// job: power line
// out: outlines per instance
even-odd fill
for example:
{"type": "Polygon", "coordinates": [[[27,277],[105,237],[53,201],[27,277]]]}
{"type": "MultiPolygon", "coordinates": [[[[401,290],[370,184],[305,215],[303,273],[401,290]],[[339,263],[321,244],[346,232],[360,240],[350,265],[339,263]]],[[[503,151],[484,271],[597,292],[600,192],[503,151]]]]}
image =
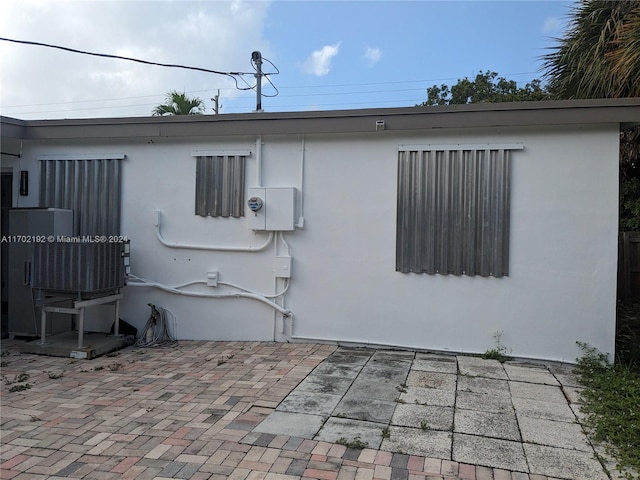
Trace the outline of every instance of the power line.
{"type": "MultiPolygon", "coordinates": [[[[35,46],[57,49],[73,53],[94,56],[104,58],[116,59],[130,61],[142,64],[156,66],[172,68],[178,68],[203,72],[226,76],[233,79],[238,90],[247,90],[255,88],[253,87],[246,88],[238,86],[238,78],[242,78],[243,75],[254,75],[254,72],[226,72],[198,67],[189,66],[178,64],[172,64],[153,62],[134,58],[102,53],[91,52],[40,42],[13,39],[0,37],[0,41],[4,41],[21,44],[35,46]]],[[[264,73],[265,76],[277,73],[264,73]]]]}

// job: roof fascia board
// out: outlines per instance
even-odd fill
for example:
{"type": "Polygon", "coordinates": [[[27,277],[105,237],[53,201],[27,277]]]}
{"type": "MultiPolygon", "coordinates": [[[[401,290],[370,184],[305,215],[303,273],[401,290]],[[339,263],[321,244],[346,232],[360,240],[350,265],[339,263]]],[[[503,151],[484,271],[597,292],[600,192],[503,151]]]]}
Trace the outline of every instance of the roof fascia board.
{"type": "Polygon", "coordinates": [[[640,98],[611,99],[457,105],[422,107],[306,112],[248,113],[244,114],[92,119],[6,122],[3,116],[3,137],[7,123],[18,129],[18,122],[22,122],[24,138],[36,140],[105,138],[174,138],[252,135],[360,133],[376,133],[376,121],[385,120],[384,132],[450,128],[599,124],[611,123],[629,126],[640,122],[640,98]]]}

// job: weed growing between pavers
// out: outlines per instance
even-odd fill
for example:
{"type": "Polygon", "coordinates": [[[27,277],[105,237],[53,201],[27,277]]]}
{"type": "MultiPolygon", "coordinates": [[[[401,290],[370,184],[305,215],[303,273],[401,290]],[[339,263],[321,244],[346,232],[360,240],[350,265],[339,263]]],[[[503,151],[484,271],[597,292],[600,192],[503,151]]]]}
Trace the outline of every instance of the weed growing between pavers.
{"type": "Polygon", "coordinates": [[[349,448],[361,450],[367,448],[369,445],[369,443],[361,440],[360,436],[356,436],[353,440],[348,440],[344,437],[339,438],[336,442],[338,444],[343,445],[349,448]]]}
{"type": "Polygon", "coordinates": [[[31,376],[27,373],[20,373],[10,380],[4,375],[2,378],[6,386],[10,386],[8,390],[11,393],[15,392],[19,392],[27,390],[31,388],[31,384],[25,383],[31,376]]]}
{"type": "Polygon", "coordinates": [[[493,336],[495,343],[495,347],[486,351],[481,356],[481,358],[486,359],[492,359],[497,360],[502,363],[512,359],[508,354],[512,352],[507,349],[503,344],[502,346],[501,339],[504,332],[500,331],[494,333],[493,336]]]}
{"type": "Polygon", "coordinates": [[[584,403],[581,411],[586,414],[585,424],[591,431],[595,440],[606,442],[608,452],[616,458],[619,470],[629,479],[640,480],[640,374],[627,365],[618,364],[612,365],[607,356],[586,343],[576,342],[584,353],[577,361],[575,371],[585,388],[581,393],[581,399],[584,403]]]}

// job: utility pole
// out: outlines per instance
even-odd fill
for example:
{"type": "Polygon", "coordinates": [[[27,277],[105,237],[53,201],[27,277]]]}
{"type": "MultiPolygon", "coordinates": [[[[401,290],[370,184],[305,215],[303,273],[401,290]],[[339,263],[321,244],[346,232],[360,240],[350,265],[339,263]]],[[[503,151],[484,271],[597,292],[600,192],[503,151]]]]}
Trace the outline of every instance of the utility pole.
{"type": "Polygon", "coordinates": [[[261,95],[262,71],[262,59],[261,52],[255,50],[252,54],[252,59],[256,66],[256,73],[255,75],[257,84],[256,89],[257,98],[256,99],[256,112],[262,112],[261,101],[261,95]]]}
{"type": "Polygon", "coordinates": [[[216,115],[219,114],[219,101],[220,91],[218,88],[217,93],[214,98],[211,99],[214,103],[213,109],[216,115]]]}

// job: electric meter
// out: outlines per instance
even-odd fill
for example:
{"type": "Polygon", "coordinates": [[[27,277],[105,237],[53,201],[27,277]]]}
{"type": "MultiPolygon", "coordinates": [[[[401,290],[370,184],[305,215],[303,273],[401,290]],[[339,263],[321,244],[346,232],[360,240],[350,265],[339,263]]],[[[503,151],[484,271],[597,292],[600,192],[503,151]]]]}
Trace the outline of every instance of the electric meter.
{"type": "Polygon", "coordinates": [[[256,196],[254,196],[250,198],[249,197],[248,204],[249,209],[255,212],[259,211],[263,206],[263,202],[261,198],[256,196]]]}

